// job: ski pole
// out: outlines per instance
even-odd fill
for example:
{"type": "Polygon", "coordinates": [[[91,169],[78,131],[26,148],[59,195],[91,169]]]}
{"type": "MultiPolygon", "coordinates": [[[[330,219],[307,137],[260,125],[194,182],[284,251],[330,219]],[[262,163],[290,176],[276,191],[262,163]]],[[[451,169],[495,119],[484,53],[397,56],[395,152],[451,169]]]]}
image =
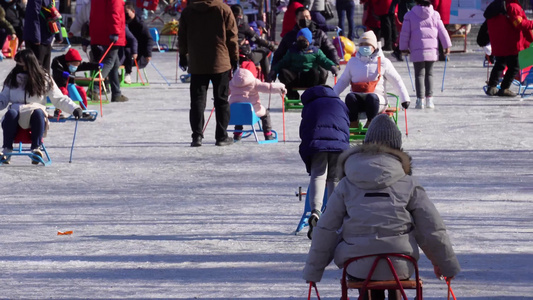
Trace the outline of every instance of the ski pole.
{"type": "Polygon", "coordinates": [[[285,96],[282,92],[281,96],[282,104],[282,110],[283,128],[283,139],[284,143],[286,141],[286,137],[285,116],[285,106],[284,102],[285,96]]]}
{"type": "Polygon", "coordinates": [[[405,55],[405,59],[407,66],[408,71],[411,83],[413,91],[415,91],[415,87],[414,86],[413,81],[410,70],[409,64],[408,55],[405,55]]]}
{"type": "Polygon", "coordinates": [[[269,99],[268,106],[267,110],[270,111],[271,97],[272,83],[270,83],[269,99]]]}
{"type": "Polygon", "coordinates": [[[444,79],[445,81],[446,68],[448,59],[448,55],[445,56],[445,61],[443,75],[442,83],[441,92],[443,92],[444,88],[444,79]]]}
{"type": "Polygon", "coordinates": [[[153,63],[151,60],[150,63],[159,74],[165,81],[168,85],[169,87],[170,85],[170,84],[166,78],[162,74],[158,69],[153,63]]]}
{"type": "Polygon", "coordinates": [[[450,294],[454,300],[456,300],[456,297],[451,287],[451,280],[450,280],[447,278],[445,278],[446,282],[448,286],[448,295],[447,299],[449,300],[450,298],[450,294]]]}
{"type": "Polygon", "coordinates": [[[140,72],[140,70],[138,66],[137,60],[135,58],[134,61],[137,71],[139,77],[143,86],[145,85],[144,81],[140,72]]]}
{"type": "Polygon", "coordinates": [[[179,62],[178,64],[179,51],[177,51],[176,58],[176,66],[175,79],[175,83],[179,82],[178,81],[178,68],[179,62]]]}
{"type": "Polygon", "coordinates": [[[75,128],[74,132],[72,145],[71,147],[69,163],[73,162],[72,161],[72,158],[73,152],[76,136],[78,125],[79,120],[77,119],[76,118],[75,128]]]}
{"type": "Polygon", "coordinates": [[[107,49],[101,58],[99,62],[99,64],[102,63],[102,62],[112,47],[114,46],[115,42],[112,42],[107,49]]]}
{"type": "Polygon", "coordinates": [[[202,134],[203,134],[208,124],[213,113],[215,109],[215,107],[213,107],[206,123],[203,129],[202,134]]]}
{"type": "Polygon", "coordinates": [[[405,115],[405,121],[406,133],[406,137],[408,137],[408,129],[407,114],[407,109],[404,109],[405,115]]]}
{"type": "Polygon", "coordinates": [[[341,40],[340,38],[340,34],[339,34],[341,30],[339,27],[336,32],[337,34],[338,43],[339,43],[341,57],[340,58],[341,61],[344,61],[344,53],[341,40]]]}

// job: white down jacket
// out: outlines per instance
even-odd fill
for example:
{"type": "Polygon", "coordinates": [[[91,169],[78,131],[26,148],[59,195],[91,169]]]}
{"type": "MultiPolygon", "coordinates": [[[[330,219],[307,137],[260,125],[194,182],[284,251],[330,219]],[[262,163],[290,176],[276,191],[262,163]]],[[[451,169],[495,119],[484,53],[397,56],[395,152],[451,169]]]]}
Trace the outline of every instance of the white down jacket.
{"type": "Polygon", "coordinates": [[[351,88],[351,82],[367,82],[377,80],[378,76],[378,57],[381,57],[381,78],[376,87],[374,93],[380,98],[380,112],[384,111],[388,105],[387,96],[387,91],[385,85],[385,81],[391,83],[396,93],[397,92],[401,102],[410,101],[408,92],[400,76],[389,59],[384,56],[380,48],[370,56],[366,57],[362,56],[357,52],[356,56],[352,57],[348,62],[345,69],[334,87],[334,91],[339,95],[347,88],[351,88]]]}
{"type": "MultiPolygon", "coordinates": [[[[447,277],[455,276],[459,272],[460,267],[440,215],[433,204],[428,198],[423,188],[411,175],[410,157],[404,152],[377,145],[363,145],[346,151],[339,157],[340,181],[333,194],[328,200],[326,209],[313,232],[312,243],[304,270],[303,279],[316,282],[321,280],[325,267],[333,260],[340,269],[348,259],[359,256],[387,253],[401,253],[419,259],[418,245],[435,266],[439,266],[443,275],[447,277]]],[[[347,273],[362,280],[367,277],[373,258],[366,258],[350,265],[347,273]]],[[[392,260],[400,279],[408,279],[414,270],[403,261],[392,260]]],[[[393,279],[384,262],[374,273],[373,280],[389,280],[393,279]]]]}

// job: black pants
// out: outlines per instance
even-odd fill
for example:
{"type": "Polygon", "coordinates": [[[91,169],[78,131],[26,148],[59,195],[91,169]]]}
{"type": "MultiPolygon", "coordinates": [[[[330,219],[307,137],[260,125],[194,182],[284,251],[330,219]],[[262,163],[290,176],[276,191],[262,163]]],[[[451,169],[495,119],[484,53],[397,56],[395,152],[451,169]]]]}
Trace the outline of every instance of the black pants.
{"type": "Polygon", "coordinates": [[[519,73],[518,55],[512,55],[510,56],[496,56],[495,58],[496,60],[493,68],[491,72],[488,85],[490,87],[494,87],[498,85],[499,79],[502,75],[505,68],[507,65],[507,70],[502,81],[500,85],[502,89],[508,89],[511,85],[513,80],[519,73]]]}
{"type": "Polygon", "coordinates": [[[381,36],[382,37],[378,36],[378,42],[382,38],[384,39],[384,43],[383,47],[382,47],[384,51],[390,51],[396,41],[397,37],[397,32],[395,24],[395,14],[387,14],[385,15],[379,16],[381,24],[381,36]]]}
{"type": "Polygon", "coordinates": [[[36,57],[39,63],[43,68],[46,72],[49,72],[51,64],[51,49],[52,49],[51,45],[47,45],[41,44],[37,45],[32,43],[26,43],[26,47],[32,50],[36,57]]]}
{"type": "MultiPolygon", "coordinates": [[[[13,145],[17,132],[19,128],[18,122],[19,116],[19,111],[14,109],[9,109],[6,113],[3,121],[2,122],[2,128],[4,133],[3,144],[3,148],[13,149],[13,145]]],[[[45,116],[43,111],[39,109],[34,110],[30,117],[31,139],[31,149],[37,149],[42,143],[45,127],[45,116]]]]}
{"type": "Polygon", "coordinates": [[[252,53],[252,61],[253,61],[255,65],[256,65],[260,64],[262,73],[266,79],[266,75],[270,72],[270,61],[268,57],[269,52],[271,51],[268,49],[263,47],[259,47],[259,48],[253,50],[252,53]]]}
{"type": "Polygon", "coordinates": [[[380,104],[379,99],[377,95],[373,93],[355,93],[351,92],[346,97],[345,102],[349,110],[349,116],[350,122],[354,122],[359,121],[359,113],[364,112],[367,117],[367,121],[370,122],[379,112],[380,104]]]}
{"type": "Polygon", "coordinates": [[[230,106],[228,101],[230,72],[229,70],[225,72],[216,74],[191,74],[190,93],[191,101],[191,105],[189,118],[192,131],[192,138],[203,137],[203,127],[205,122],[204,117],[204,112],[206,107],[207,95],[207,91],[210,80],[213,85],[213,92],[216,121],[216,126],[215,137],[217,141],[224,140],[227,136],[227,128],[230,117],[230,106]]]}
{"type": "MultiPolygon", "coordinates": [[[[120,50],[118,46],[113,46],[106,55],[102,62],[104,66],[101,71],[103,78],[109,77],[109,81],[111,86],[112,100],[117,98],[121,95],[120,84],[119,72],[120,62],[118,54],[120,50]]],[[[95,45],[91,45],[91,50],[93,54],[95,61],[99,61],[107,49],[106,46],[95,45]]]]}
{"type": "Polygon", "coordinates": [[[325,84],[327,79],[328,74],[327,71],[319,67],[319,68],[310,70],[306,72],[294,72],[288,69],[281,69],[280,71],[279,78],[280,82],[284,83],[287,89],[288,90],[292,90],[297,87],[313,87],[319,85],[325,84]]]}
{"type": "MultiPolygon", "coordinates": [[[[260,118],[262,122],[262,127],[263,131],[265,134],[269,133],[272,129],[272,125],[269,111],[267,110],[264,116],[260,117],[260,118]]],[[[243,126],[241,125],[236,125],[235,128],[235,130],[243,130],[243,126]]]]}

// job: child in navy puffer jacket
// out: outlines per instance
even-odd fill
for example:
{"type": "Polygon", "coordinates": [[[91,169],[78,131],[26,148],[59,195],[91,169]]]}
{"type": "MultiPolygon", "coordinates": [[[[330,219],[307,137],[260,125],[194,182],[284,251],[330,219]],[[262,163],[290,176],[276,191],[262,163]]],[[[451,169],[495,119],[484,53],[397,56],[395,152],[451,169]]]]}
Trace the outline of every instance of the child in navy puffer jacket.
{"type": "Polygon", "coordinates": [[[308,236],[311,240],[312,230],[320,217],[325,189],[327,186],[327,194],[331,195],[338,181],[336,169],[338,156],[345,150],[349,148],[349,124],[348,109],[344,103],[329,86],[315,86],[305,91],[301,98],[304,107],[302,111],[302,118],[299,130],[301,141],[299,153],[306,166],[306,170],[311,176],[308,194],[312,213],[308,220],[309,226],[308,236]]]}

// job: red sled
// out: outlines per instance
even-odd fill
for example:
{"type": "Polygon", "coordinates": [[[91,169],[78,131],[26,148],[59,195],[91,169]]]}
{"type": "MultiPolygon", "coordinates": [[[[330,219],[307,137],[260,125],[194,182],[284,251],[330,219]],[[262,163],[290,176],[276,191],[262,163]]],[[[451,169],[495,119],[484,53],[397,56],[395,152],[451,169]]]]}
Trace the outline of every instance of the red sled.
{"type": "Polygon", "coordinates": [[[136,5],[140,8],[146,9],[151,11],[155,11],[157,8],[159,1],[160,0],[137,0],[136,5]]]}
{"type": "Polygon", "coordinates": [[[11,36],[8,36],[3,44],[2,49],[2,54],[7,58],[14,58],[15,55],[17,51],[18,45],[18,38],[14,38],[16,39],[12,40],[11,36]]]}

